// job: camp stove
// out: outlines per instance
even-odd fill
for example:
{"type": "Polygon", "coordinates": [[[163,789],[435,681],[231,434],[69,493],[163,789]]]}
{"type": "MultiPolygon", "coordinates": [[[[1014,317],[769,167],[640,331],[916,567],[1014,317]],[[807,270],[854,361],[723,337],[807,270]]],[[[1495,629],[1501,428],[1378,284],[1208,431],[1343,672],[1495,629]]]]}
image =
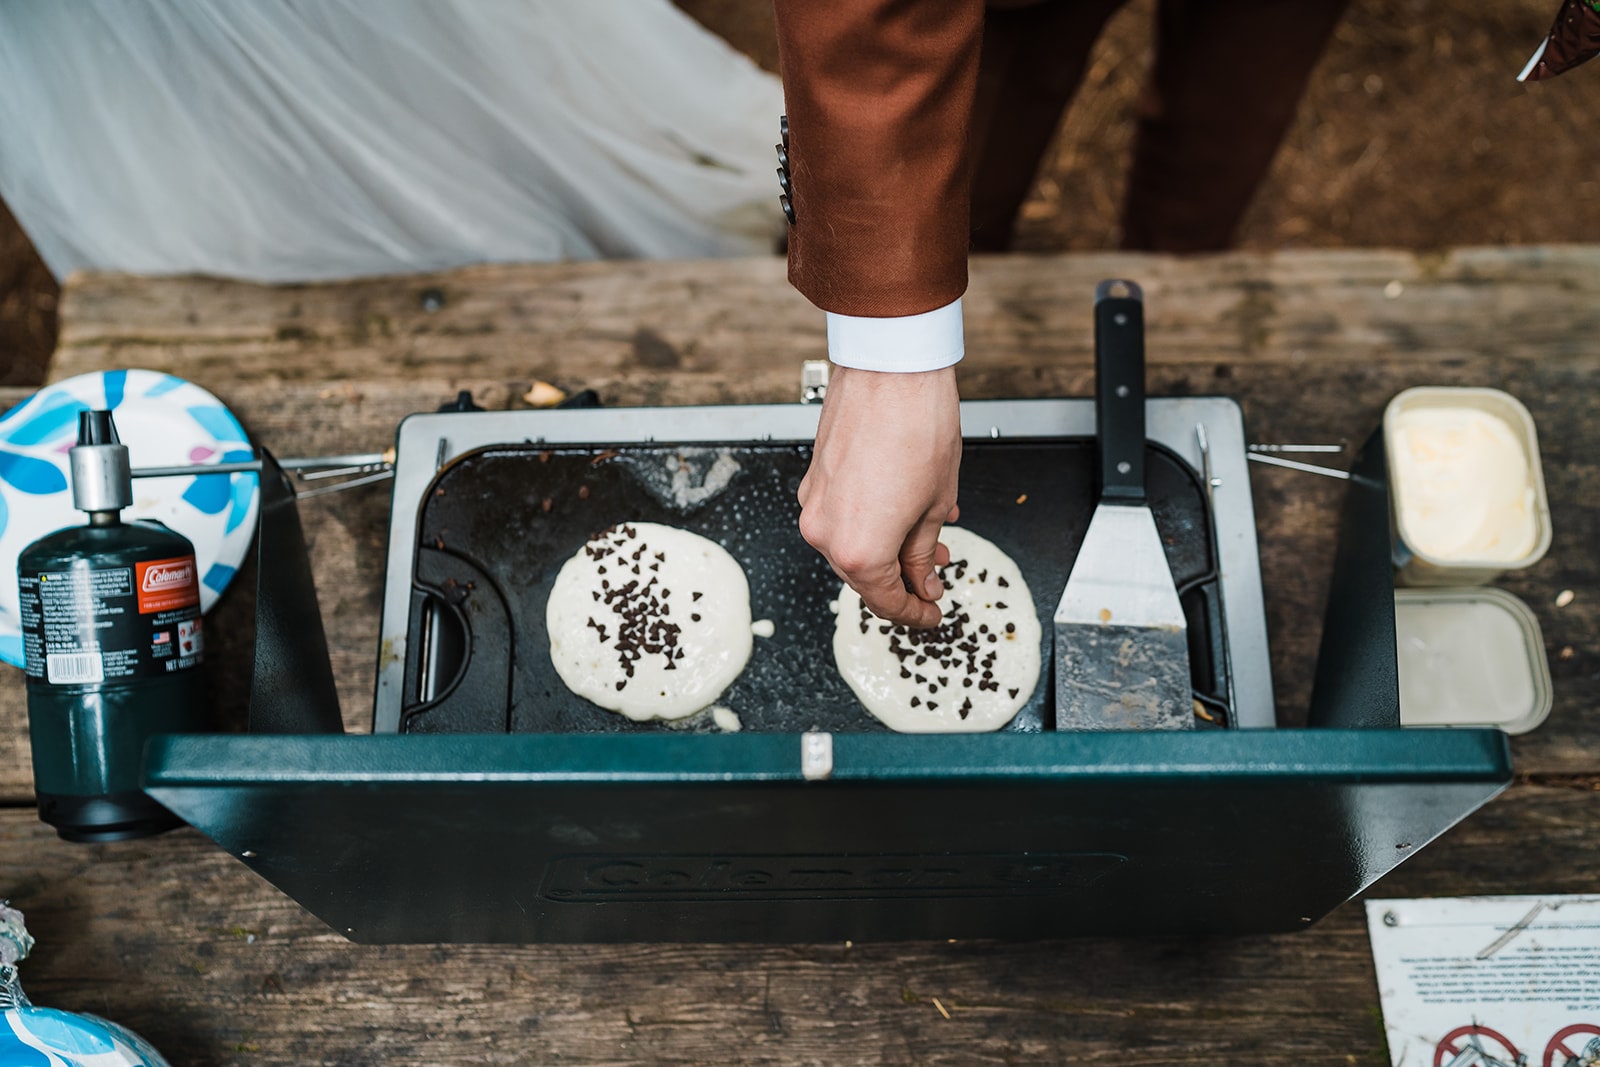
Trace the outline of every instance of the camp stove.
{"type": "MultiPolygon", "coordinates": [[[[749,668],[719,702],[738,713],[746,731],[868,732],[886,729],[859,706],[832,664],[832,601],[840,583],[798,535],[796,489],[805,472],[819,407],[780,405],[433,414],[406,419],[399,435],[374,729],[379,733],[486,733],[715,731],[709,714],[682,724],[638,723],[594,706],[566,691],[549,660],[543,609],[556,571],[594,532],[622,521],[654,521],[687,528],[722,544],[736,556],[750,579],[753,617],[774,620],[774,637],[758,643],[749,668]]],[[[1268,650],[1242,420],[1237,405],[1226,398],[1178,398],[1149,403],[1149,463],[1154,509],[1189,618],[1198,727],[1273,728],[1274,724],[1268,650]]],[[[1094,403],[1070,399],[963,403],[962,524],[995,543],[1021,564],[1041,617],[1047,624],[1094,506],[1094,403]]],[[[1055,721],[1048,676],[1006,730],[1036,734],[1055,721]]],[[[1052,659],[1046,624],[1040,662],[1052,659]]]]}
{"type": "MultiPolygon", "coordinates": [[[[372,735],[344,736],[291,485],[264,456],[255,659],[248,734],[155,737],[146,752],[146,791],[343,934],[358,942],[797,941],[1195,933],[1265,933],[1302,929],[1379,878],[1509,784],[1510,750],[1499,730],[1400,730],[1386,464],[1381,429],[1353,460],[1306,729],[1276,729],[1241,413],[1227,398],[1152,399],[1148,405],[1148,495],[1186,614],[1197,721],[1192,731],[1073,731],[1054,729],[1049,678],[1004,731],[968,734],[893,734],[860,708],[834,670],[828,639],[837,580],[795,530],[797,489],[819,410],[803,405],[426,414],[400,426],[372,735]],[[738,710],[745,729],[724,733],[708,718],[640,725],[577,700],[553,674],[544,627],[545,596],[555,571],[593,532],[621,519],[676,524],[721,542],[747,570],[755,615],[776,625],[722,701],[738,710]]],[[[1093,507],[1091,401],[1070,399],[964,403],[961,521],[1019,562],[1042,620],[1049,619],[1093,507]]]]}

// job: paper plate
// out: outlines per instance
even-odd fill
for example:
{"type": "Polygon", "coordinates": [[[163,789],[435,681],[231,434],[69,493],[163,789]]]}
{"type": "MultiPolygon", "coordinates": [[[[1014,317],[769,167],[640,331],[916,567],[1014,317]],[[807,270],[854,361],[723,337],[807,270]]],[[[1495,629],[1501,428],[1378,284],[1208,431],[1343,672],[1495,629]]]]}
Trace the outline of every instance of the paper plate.
{"type": "MultiPolygon", "coordinates": [[[[72,505],[67,452],[75,442],[79,411],[108,408],[135,467],[247,461],[255,456],[239,421],[210,392],[175,376],[141,369],[88,373],[49,386],[0,417],[0,626],[0,661],[23,666],[17,565],[21,551],[47,533],[87,521],[72,505]]],[[[159,520],[194,542],[201,581],[202,610],[208,611],[236,573],[254,537],[260,484],[255,473],[135,480],[133,506],[124,513],[127,517],[159,520]]]]}

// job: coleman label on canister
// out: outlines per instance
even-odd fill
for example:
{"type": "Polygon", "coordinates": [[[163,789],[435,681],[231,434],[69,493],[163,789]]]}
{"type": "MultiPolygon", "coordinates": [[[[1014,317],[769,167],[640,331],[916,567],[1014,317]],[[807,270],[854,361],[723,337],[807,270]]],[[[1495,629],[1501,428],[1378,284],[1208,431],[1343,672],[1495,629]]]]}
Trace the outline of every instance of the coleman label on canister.
{"type": "Polygon", "coordinates": [[[99,569],[79,567],[63,570],[20,574],[21,617],[27,675],[51,684],[76,685],[159,676],[196,667],[202,660],[203,640],[197,570],[194,557],[181,557],[99,569]]]}

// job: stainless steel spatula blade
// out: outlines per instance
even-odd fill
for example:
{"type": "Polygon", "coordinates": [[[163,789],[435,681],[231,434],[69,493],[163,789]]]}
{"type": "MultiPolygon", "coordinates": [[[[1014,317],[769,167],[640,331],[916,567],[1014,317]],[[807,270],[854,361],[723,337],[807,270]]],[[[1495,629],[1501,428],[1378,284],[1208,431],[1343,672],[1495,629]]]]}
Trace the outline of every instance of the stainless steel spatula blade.
{"type": "Polygon", "coordinates": [[[1104,503],[1097,508],[1055,616],[1056,723],[1058,729],[1184,729],[1194,727],[1185,619],[1149,508],[1104,503]]]}
{"type": "Polygon", "coordinates": [[[1142,293],[1132,282],[1102,282],[1096,291],[1096,394],[1101,496],[1055,614],[1056,728],[1088,730],[1194,729],[1186,622],[1163,546],[1145,497],[1145,416],[1142,293]],[[1126,294],[1112,295],[1119,285],[1126,294]]]}

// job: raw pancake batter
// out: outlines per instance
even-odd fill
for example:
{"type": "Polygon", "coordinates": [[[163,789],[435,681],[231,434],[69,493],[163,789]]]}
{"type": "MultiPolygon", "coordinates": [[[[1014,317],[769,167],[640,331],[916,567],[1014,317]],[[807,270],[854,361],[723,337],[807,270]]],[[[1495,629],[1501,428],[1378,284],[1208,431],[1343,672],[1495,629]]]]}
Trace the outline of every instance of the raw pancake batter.
{"type": "Polygon", "coordinates": [[[652,523],[618,524],[594,536],[561,568],[551,591],[546,614],[553,665],[565,684],[579,696],[638,721],[683,718],[712,704],[744,669],[752,650],[752,625],[748,582],[738,562],[716,543],[687,531],[652,523]]]}
{"type": "Polygon", "coordinates": [[[833,651],[840,672],[869,712],[896,731],[921,733],[993,731],[1006,725],[1029,699],[1039,678],[1041,629],[1029,591],[1016,564],[994,544],[964,529],[946,526],[939,539],[950,551],[950,564],[937,570],[947,589],[939,602],[944,614],[939,627],[928,631],[892,625],[872,615],[847,585],[840,592],[833,651]]]}

